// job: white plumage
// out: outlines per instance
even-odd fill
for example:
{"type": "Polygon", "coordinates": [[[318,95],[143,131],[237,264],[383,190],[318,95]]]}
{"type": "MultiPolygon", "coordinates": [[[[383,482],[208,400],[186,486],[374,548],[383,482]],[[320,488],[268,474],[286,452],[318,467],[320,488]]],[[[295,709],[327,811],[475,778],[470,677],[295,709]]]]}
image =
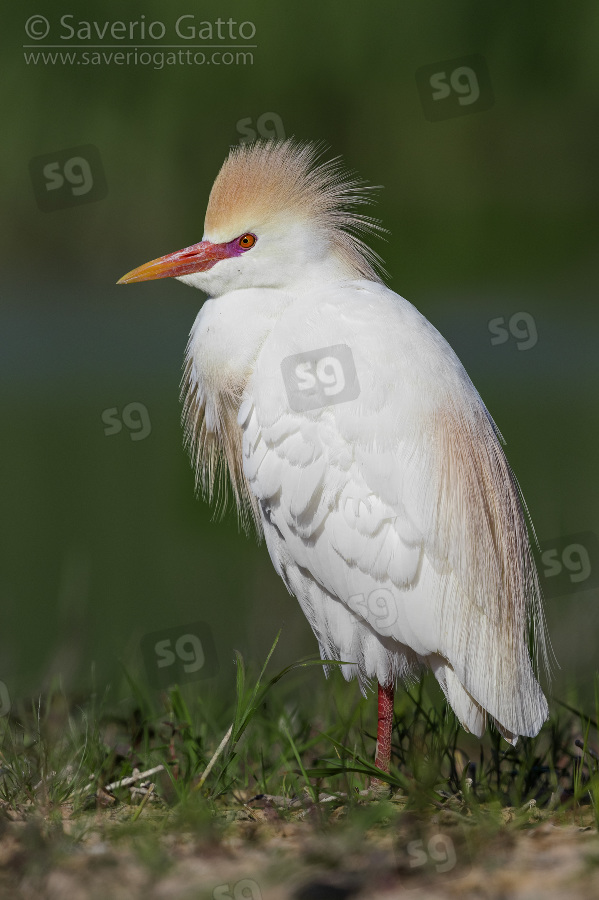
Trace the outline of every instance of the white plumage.
{"type": "Polygon", "coordinates": [[[314,166],[315,149],[289,141],[263,143],[231,152],[211,193],[203,243],[142,266],[121,280],[130,281],[172,275],[209,293],[189,336],[184,384],[186,437],[195,460],[198,482],[212,498],[226,462],[242,516],[250,514],[263,534],[275,569],[298,600],[319,643],[322,659],[345,660],[344,676],[386,685],[415,676],[423,665],[430,666],[463,727],[480,737],[489,715],[508,741],[537,733],[549,711],[527,651],[530,627],[539,653],[546,659],[541,596],[518,487],[503,452],[499,432],[456,355],[435,328],[406,300],[385,287],[373,270],[374,257],[351,232],[378,227],[352,212],[352,204],[367,200],[361,184],[344,176],[336,163],[314,166]],[[351,398],[297,411],[291,399],[285,361],[298,354],[318,354],[339,346],[349,348],[358,383],[351,398]],[[241,253],[237,241],[249,234],[255,243],[241,253]]]}

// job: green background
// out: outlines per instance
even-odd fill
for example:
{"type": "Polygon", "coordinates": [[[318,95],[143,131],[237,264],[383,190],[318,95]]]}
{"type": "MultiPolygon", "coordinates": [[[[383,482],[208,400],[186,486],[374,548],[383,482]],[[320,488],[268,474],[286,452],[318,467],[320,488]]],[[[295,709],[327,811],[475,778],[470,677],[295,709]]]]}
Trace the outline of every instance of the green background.
{"type": "MultiPolygon", "coordinates": [[[[597,293],[597,205],[599,190],[599,8],[593,1],[482,4],[473,0],[385,3],[173,3],[81,5],[80,12],[56,3],[28,3],[5,10],[3,27],[2,202],[4,220],[0,340],[1,494],[2,499],[0,673],[14,699],[36,691],[56,672],[75,690],[116,678],[119,660],[138,670],[141,638],[147,633],[204,620],[213,633],[221,673],[202,689],[219,690],[233,674],[233,648],[261,662],[280,626],[284,627],[276,659],[282,664],[317,649],[302,613],[273,571],[265,547],[239,533],[233,510],[216,523],[208,506],[194,498],[192,472],[182,447],[178,393],[185,342],[203,296],[172,280],[116,288],[117,278],[142,262],[200,240],[208,191],[228,148],[240,139],[240,121],[273,112],[286,136],[323,141],[369,182],[383,186],[375,211],[391,234],[375,248],[385,257],[390,286],[414,303],[455,347],[507,441],[507,454],[521,484],[540,540],[561,540],[570,534],[599,533],[597,293]],[[232,18],[256,25],[254,65],[104,66],[25,65],[25,21],[34,14],[46,15],[55,32],[65,12],[85,21],[162,20],[171,38],[177,17],[192,13],[196,21],[232,18]],[[87,144],[99,148],[109,193],[97,202],[43,213],[37,206],[28,164],[34,157],[87,144]],[[415,81],[419,67],[480,53],[487,63],[495,99],[492,108],[433,123],[426,120],[415,81]],[[101,412],[135,402],[145,404],[152,429],[146,440],[133,441],[126,430],[106,437],[101,412]],[[520,352],[514,339],[493,347],[488,322],[524,311],[534,318],[539,337],[535,347],[520,352]]],[[[586,700],[597,661],[597,590],[582,591],[551,599],[546,615],[559,664],[553,689],[562,697],[575,688],[586,700]]],[[[317,673],[297,680],[297,690],[305,693],[317,673]]]]}

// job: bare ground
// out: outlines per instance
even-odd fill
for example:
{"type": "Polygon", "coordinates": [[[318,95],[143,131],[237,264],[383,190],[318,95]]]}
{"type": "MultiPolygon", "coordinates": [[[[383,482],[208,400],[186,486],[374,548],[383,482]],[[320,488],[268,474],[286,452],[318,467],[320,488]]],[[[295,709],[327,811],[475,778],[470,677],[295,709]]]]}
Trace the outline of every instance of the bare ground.
{"type": "Polygon", "coordinates": [[[379,825],[364,832],[353,830],[344,806],[324,813],[318,806],[308,806],[290,817],[269,801],[254,801],[223,814],[228,823],[219,837],[200,831],[166,832],[166,812],[148,807],[142,812],[143,830],[131,828],[132,807],[100,809],[75,816],[67,805],[58,815],[25,817],[5,811],[0,834],[0,897],[28,900],[93,900],[142,898],[146,900],[305,900],[386,900],[393,897],[428,898],[506,898],[556,900],[599,897],[599,840],[590,814],[546,815],[532,808],[523,824],[514,810],[502,810],[502,824],[486,830],[446,811],[424,821],[407,812],[396,825],[379,825]]]}

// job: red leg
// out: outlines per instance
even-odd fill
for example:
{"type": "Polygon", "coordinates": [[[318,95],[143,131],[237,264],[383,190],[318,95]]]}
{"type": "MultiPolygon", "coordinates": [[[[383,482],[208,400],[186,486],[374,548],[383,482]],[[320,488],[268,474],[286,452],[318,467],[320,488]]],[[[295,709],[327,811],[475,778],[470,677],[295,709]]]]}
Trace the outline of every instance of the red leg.
{"type": "Polygon", "coordinates": [[[391,751],[391,741],[393,722],[394,700],[394,685],[391,683],[386,686],[378,685],[378,717],[377,740],[375,764],[378,768],[385,772],[389,771],[391,751]]]}

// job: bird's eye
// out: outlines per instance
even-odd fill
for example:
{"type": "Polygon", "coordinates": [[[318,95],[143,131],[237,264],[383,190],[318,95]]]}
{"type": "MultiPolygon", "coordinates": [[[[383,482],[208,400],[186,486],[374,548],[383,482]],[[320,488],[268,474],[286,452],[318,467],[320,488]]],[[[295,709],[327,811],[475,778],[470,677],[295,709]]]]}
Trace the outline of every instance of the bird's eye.
{"type": "Polygon", "coordinates": [[[243,250],[247,250],[253,247],[257,240],[255,236],[251,233],[247,233],[242,236],[238,239],[238,244],[243,250]]]}

